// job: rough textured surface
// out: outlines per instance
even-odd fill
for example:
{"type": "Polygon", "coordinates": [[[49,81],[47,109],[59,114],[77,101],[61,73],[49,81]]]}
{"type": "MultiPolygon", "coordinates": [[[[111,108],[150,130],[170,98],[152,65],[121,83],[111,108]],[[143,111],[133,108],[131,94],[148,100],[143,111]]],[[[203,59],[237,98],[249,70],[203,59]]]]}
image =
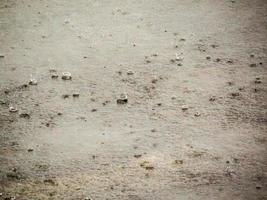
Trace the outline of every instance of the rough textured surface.
{"type": "Polygon", "coordinates": [[[62,199],[66,200],[79,199],[133,200],[158,199],[166,200],[181,199],[205,200],[209,199],[262,200],[267,198],[267,161],[266,157],[267,131],[267,85],[266,76],[267,2],[263,0],[186,0],[74,0],[0,0],[0,171],[0,199],[10,199],[14,197],[21,200],[62,199]],[[121,94],[127,94],[128,102],[121,105],[116,102],[121,94]],[[62,72],[71,72],[72,80],[61,80],[62,72]],[[38,81],[38,85],[27,85],[32,77],[38,81]],[[9,112],[10,105],[18,109],[18,112],[9,112]]]}

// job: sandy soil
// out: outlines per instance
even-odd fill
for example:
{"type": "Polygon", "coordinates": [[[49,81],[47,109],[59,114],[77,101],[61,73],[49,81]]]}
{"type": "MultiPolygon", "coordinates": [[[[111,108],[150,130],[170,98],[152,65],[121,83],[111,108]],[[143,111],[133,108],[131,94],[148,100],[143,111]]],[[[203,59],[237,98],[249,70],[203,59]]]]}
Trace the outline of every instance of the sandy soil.
{"type": "Polygon", "coordinates": [[[39,200],[57,199],[72,200],[76,199],[109,200],[207,200],[260,200],[267,199],[267,160],[266,156],[267,132],[267,83],[266,79],[267,47],[267,0],[257,0],[90,0],[0,0],[0,199],[39,200]],[[116,104],[122,93],[128,95],[128,102],[124,104],[116,104]],[[61,80],[61,72],[70,72],[73,80],[61,80]],[[28,85],[30,79],[37,79],[38,85],[28,85]],[[10,105],[19,111],[9,112],[10,105]],[[73,97],[78,92],[80,97],[73,97]]]}

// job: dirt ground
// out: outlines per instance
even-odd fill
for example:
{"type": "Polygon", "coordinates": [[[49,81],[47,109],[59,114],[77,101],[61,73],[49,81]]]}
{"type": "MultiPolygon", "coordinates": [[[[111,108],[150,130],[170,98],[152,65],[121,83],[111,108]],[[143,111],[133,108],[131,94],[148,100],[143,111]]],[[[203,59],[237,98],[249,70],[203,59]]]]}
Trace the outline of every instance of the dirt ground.
{"type": "Polygon", "coordinates": [[[0,199],[7,200],[90,200],[262,200],[267,199],[267,64],[267,0],[85,0],[0,0],[0,199]],[[62,72],[71,72],[72,80],[62,80],[62,72]],[[117,102],[121,94],[127,95],[127,100],[117,102]],[[32,78],[34,84],[28,84],[32,78]]]}

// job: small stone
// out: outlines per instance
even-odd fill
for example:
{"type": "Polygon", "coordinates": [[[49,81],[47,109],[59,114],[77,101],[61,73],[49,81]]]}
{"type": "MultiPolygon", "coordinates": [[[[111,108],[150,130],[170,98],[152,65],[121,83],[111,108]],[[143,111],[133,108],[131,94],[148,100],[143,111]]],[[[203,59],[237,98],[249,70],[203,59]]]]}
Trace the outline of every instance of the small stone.
{"type": "Polygon", "coordinates": [[[158,79],[154,78],[154,80],[153,78],[151,82],[154,84],[157,83],[158,79]]]}
{"type": "Polygon", "coordinates": [[[233,60],[228,60],[227,63],[229,64],[233,64],[233,60]]]}
{"type": "Polygon", "coordinates": [[[251,65],[250,63],[250,67],[257,67],[257,64],[256,63],[252,63],[251,65]]]}
{"type": "Polygon", "coordinates": [[[0,54],[0,58],[4,58],[5,56],[6,55],[0,54]]]}
{"type": "Polygon", "coordinates": [[[219,58],[218,58],[214,61],[219,62],[222,60],[219,58]]]}
{"type": "Polygon", "coordinates": [[[106,105],[111,102],[108,100],[107,100],[101,104],[104,106],[106,105]]]}
{"type": "Polygon", "coordinates": [[[38,83],[36,79],[32,78],[31,80],[30,78],[29,85],[37,85],[37,83],[38,83]]]}
{"type": "Polygon", "coordinates": [[[35,149],[30,148],[26,151],[31,152],[35,151],[33,150],[35,149]]]}
{"type": "Polygon", "coordinates": [[[5,197],[4,200],[15,200],[17,198],[14,196],[10,197],[5,197]]]}
{"type": "Polygon", "coordinates": [[[79,93],[75,93],[74,92],[73,97],[79,97],[81,95],[79,93]]]}
{"type": "Polygon", "coordinates": [[[261,84],[263,82],[259,79],[261,78],[255,78],[257,79],[253,82],[256,84],[261,84]]]}
{"type": "Polygon", "coordinates": [[[153,170],[154,169],[154,165],[153,167],[150,162],[146,161],[143,161],[140,165],[141,167],[147,170],[153,170]]]}
{"type": "Polygon", "coordinates": [[[63,72],[62,75],[62,79],[65,80],[72,80],[72,77],[70,72],[63,72]]]}
{"type": "Polygon", "coordinates": [[[18,116],[22,118],[30,119],[30,115],[27,113],[22,113],[18,116]]]}
{"type": "Polygon", "coordinates": [[[96,112],[98,110],[96,109],[92,109],[91,112],[96,112]]]}
{"type": "Polygon", "coordinates": [[[28,87],[28,85],[27,84],[23,84],[17,88],[22,89],[24,89],[28,87]]]}
{"type": "Polygon", "coordinates": [[[176,56],[175,60],[178,61],[183,61],[184,58],[182,57],[184,56],[180,56],[183,54],[176,54],[176,56]]]}
{"type": "Polygon", "coordinates": [[[9,107],[9,112],[16,113],[14,112],[18,112],[17,108],[16,108],[12,106],[9,107]]]}
{"type": "Polygon", "coordinates": [[[251,54],[250,57],[253,58],[256,56],[253,54],[251,54]]]}
{"type": "Polygon", "coordinates": [[[178,63],[177,66],[183,66],[183,64],[182,63],[178,63]]]}
{"type": "Polygon", "coordinates": [[[211,57],[209,56],[206,57],[207,60],[211,60],[211,57]]]}
{"type": "Polygon", "coordinates": [[[117,99],[117,104],[127,104],[128,103],[128,99],[126,94],[121,94],[119,99],[117,99]]]}
{"type": "Polygon", "coordinates": [[[19,175],[20,174],[15,171],[11,172],[8,172],[6,175],[7,178],[16,179],[18,180],[21,179],[21,176],[19,175]]]}
{"type": "Polygon", "coordinates": [[[240,96],[240,93],[238,92],[234,92],[230,94],[232,95],[230,96],[235,97],[240,96]]]}
{"type": "Polygon", "coordinates": [[[62,116],[64,114],[60,112],[57,113],[58,116],[62,116]]]}
{"type": "Polygon", "coordinates": [[[230,86],[234,85],[234,83],[230,81],[226,83],[230,86]]]}
{"type": "Polygon", "coordinates": [[[175,63],[175,59],[170,59],[171,64],[172,63],[175,63]]]}
{"type": "Polygon", "coordinates": [[[93,200],[89,197],[85,197],[85,199],[83,200],[93,200]]]}
{"type": "Polygon", "coordinates": [[[151,129],[151,132],[156,132],[156,129],[151,129]]]}
{"type": "Polygon", "coordinates": [[[3,105],[7,104],[7,101],[4,100],[0,100],[0,104],[3,105]]]}
{"type": "Polygon", "coordinates": [[[201,115],[201,113],[197,112],[193,115],[196,117],[202,116],[201,115]]]}
{"type": "Polygon", "coordinates": [[[128,70],[127,75],[133,75],[135,73],[133,71],[129,71],[128,70]]]}
{"type": "Polygon", "coordinates": [[[260,190],[262,187],[263,186],[257,185],[256,188],[258,190],[260,190]]]}
{"type": "Polygon", "coordinates": [[[135,154],[134,156],[135,158],[139,158],[143,155],[139,154],[135,154]]]}
{"type": "Polygon", "coordinates": [[[148,170],[153,170],[155,168],[152,166],[145,166],[145,169],[148,170]]]}
{"type": "Polygon", "coordinates": [[[209,101],[213,102],[214,101],[217,99],[213,96],[211,97],[210,97],[209,101]]]}
{"type": "Polygon", "coordinates": [[[175,160],[174,163],[177,164],[183,164],[183,160],[175,160]]]}
{"type": "Polygon", "coordinates": [[[182,105],[181,109],[184,111],[188,110],[190,108],[186,105],[182,105]]]}
{"type": "Polygon", "coordinates": [[[62,98],[66,99],[67,97],[68,99],[70,95],[66,94],[62,95],[62,98]]]}
{"type": "Polygon", "coordinates": [[[46,178],[43,182],[47,184],[53,185],[54,186],[58,185],[55,180],[54,180],[50,178],[47,179],[46,178]]]}
{"type": "Polygon", "coordinates": [[[54,73],[51,75],[52,80],[53,79],[57,79],[58,78],[58,74],[54,73]]]}

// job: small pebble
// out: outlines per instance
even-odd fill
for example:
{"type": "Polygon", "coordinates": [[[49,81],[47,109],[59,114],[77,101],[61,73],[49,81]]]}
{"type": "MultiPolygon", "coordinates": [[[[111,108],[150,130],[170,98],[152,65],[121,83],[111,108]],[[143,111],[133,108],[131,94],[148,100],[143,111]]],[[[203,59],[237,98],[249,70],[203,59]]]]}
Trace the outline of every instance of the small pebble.
{"type": "Polygon", "coordinates": [[[139,154],[135,154],[134,156],[135,158],[139,158],[143,155],[139,154]]]}
{"type": "Polygon", "coordinates": [[[183,160],[175,160],[174,163],[177,164],[183,164],[183,160]]]}
{"type": "Polygon", "coordinates": [[[72,80],[72,77],[70,72],[63,72],[62,75],[62,79],[65,80],[72,80]]]}
{"type": "Polygon", "coordinates": [[[79,97],[81,95],[79,93],[75,93],[71,96],[75,97],[79,97]]]}
{"type": "Polygon", "coordinates": [[[157,83],[158,80],[155,78],[153,79],[152,80],[151,82],[154,84],[157,83]]]}
{"type": "Polygon", "coordinates": [[[260,185],[256,186],[256,189],[259,190],[263,187],[262,186],[258,186],[260,185]]]}
{"type": "Polygon", "coordinates": [[[261,78],[256,78],[255,82],[254,80],[255,84],[259,84],[263,82],[259,79],[261,78]]]}
{"type": "Polygon", "coordinates": [[[9,112],[16,113],[14,112],[18,112],[17,108],[16,108],[12,106],[9,107],[9,112]]]}
{"type": "Polygon", "coordinates": [[[184,111],[185,111],[189,109],[190,108],[186,105],[184,105],[180,108],[184,111]]]}
{"type": "Polygon", "coordinates": [[[214,96],[210,98],[209,101],[215,101],[216,100],[214,96]]]}
{"type": "Polygon", "coordinates": [[[52,80],[53,79],[57,79],[58,78],[58,74],[54,73],[51,75],[52,80]]]}
{"type": "Polygon", "coordinates": [[[29,82],[29,85],[37,85],[37,83],[38,83],[36,79],[32,78],[29,82]]]}
{"type": "Polygon", "coordinates": [[[128,98],[126,94],[122,94],[121,93],[120,98],[117,99],[117,104],[124,104],[128,103],[128,98]]]}
{"type": "Polygon", "coordinates": [[[133,71],[129,71],[128,70],[127,75],[133,75],[135,73],[133,71]]]}
{"type": "Polygon", "coordinates": [[[238,92],[234,92],[230,94],[232,95],[230,96],[235,97],[240,96],[240,93],[238,92]]]}
{"type": "Polygon", "coordinates": [[[62,94],[62,98],[67,99],[65,98],[69,98],[69,95],[68,94],[64,94],[63,96],[62,94]]]}
{"type": "Polygon", "coordinates": [[[196,117],[198,117],[202,115],[198,112],[193,115],[196,117]]]}
{"type": "Polygon", "coordinates": [[[181,54],[176,54],[176,56],[175,60],[178,61],[183,61],[184,57],[180,55],[183,55],[181,54]]]}
{"type": "Polygon", "coordinates": [[[19,115],[21,118],[25,118],[29,119],[30,117],[31,116],[27,113],[22,113],[19,115]]]}

